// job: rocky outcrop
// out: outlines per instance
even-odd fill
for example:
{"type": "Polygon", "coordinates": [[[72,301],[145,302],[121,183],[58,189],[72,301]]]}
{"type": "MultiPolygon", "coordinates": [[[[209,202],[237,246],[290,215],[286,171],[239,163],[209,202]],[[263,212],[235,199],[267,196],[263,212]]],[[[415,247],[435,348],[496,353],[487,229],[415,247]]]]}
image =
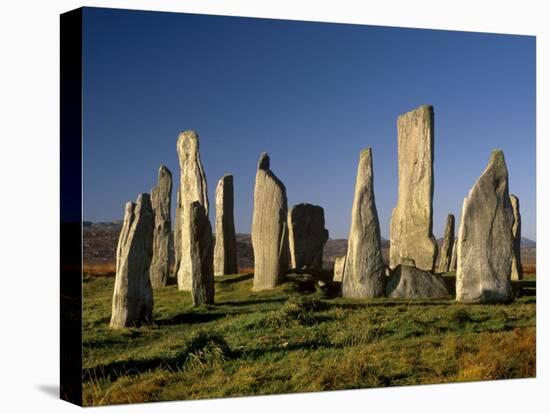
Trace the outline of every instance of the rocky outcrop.
{"type": "Polygon", "coordinates": [[[194,201],[187,210],[188,217],[187,221],[189,224],[188,230],[189,234],[187,238],[189,241],[189,266],[188,270],[191,276],[191,292],[193,304],[196,306],[204,304],[214,304],[213,250],[212,229],[204,206],[200,202],[194,201]]]}
{"type": "Polygon", "coordinates": [[[439,256],[438,273],[444,273],[449,272],[450,268],[453,248],[454,244],[455,236],[455,218],[453,214],[449,214],[447,218],[443,242],[441,248],[439,252],[439,256]]]}
{"type": "Polygon", "coordinates": [[[372,151],[368,148],[361,151],[356,178],[354,198],[352,209],[351,224],[348,242],[348,247],[345,264],[342,285],[342,293],[343,297],[368,298],[383,296],[385,285],[385,269],[381,250],[380,229],[378,216],[376,208],[373,184],[372,151]]]}
{"type": "Polygon", "coordinates": [[[411,266],[404,265],[400,265],[392,271],[387,284],[386,291],[386,295],[391,298],[412,299],[435,298],[451,298],[444,279],[439,275],[435,275],[411,266]]]}
{"type": "Polygon", "coordinates": [[[237,246],[234,219],[234,199],[233,176],[226,173],[219,181],[216,188],[216,238],[214,254],[214,273],[216,276],[234,274],[238,272],[237,263],[237,246]]]}
{"type": "Polygon", "coordinates": [[[177,146],[180,168],[180,196],[181,228],[175,231],[181,231],[181,257],[180,264],[177,275],[178,286],[179,290],[191,290],[191,273],[190,268],[191,264],[189,235],[191,234],[189,229],[190,224],[188,220],[190,216],[188,210],[193,202],[197,201],[204,206],[207,216],[208,212],[207,183],[200,157],[199,148],[199,139],[197,134],[193,131],[185,131],[179,135],[177,146]]]}
{"type": "Polygon", "coordinates": [[[432,106],[425,105],[398,117],[397,125],[398,129],[398,175],[399,179],[397,204],[392,213],[390,233],[390,268],[394,268],[400,264],[410,265],[426,271],[433,272],[437,255],[437,243],[432,232],[433,211],[432,207],[434,182],[433,177],[434,135],[434,118],[432,106]]]}
{"type": "Polygon", "coordinates": [[[519,198],[514,195],[510,195],[510,199],[513,211],[514,219],[512,228],[513,246],[514,254],[512,259],[511,276],[511,280],[523,280],[523,275],[521,259],[521,219],[519,198]]]}
{"type": "Polygon", "coordinates": [[[152,321],[153,303],[153,294],[150,279],[150,266],[152,258],[154,215],[149,194],[141,194],[138,198],[136,203],[128,202],[125,207],[124,220],[117,247],[116,274],[112,305],[112,312],[110,326],[116,329],[133,326],[137,326],[152,321]]]}
{"type": "Polygon", "coordinates": [[[270,171],[270,161],[267,153],[263,153],[260,158],[256,177],[254,193],[254,205],[252,227],[252,241],[255,259],[253,289],[258,290],[269,289],[278,285],[281,277],[288,271],[288,235],[286,223],[287,217],[287,199],[285,185],[270,171]]]}
{"type": "Polygon", "coordinates": [[[464,201],[458,238],[457,259],[456,300],[465,303],[483,303],[506,302],[513,300],[513,294],[510,281],[512,261],[514,256],[513,247],[512,227],[514,220],[513,210],[510,200],[508,185],[508,172],[502,151],[493,151],[488,165],[473,187],[464,201]]]}
{"type": "Polygon", "coordinates": [[[157,288],[165,286],[171,271],[171,267],[173,263],[173,252],[171,228],[171,203],[172,181],[172,174],[166,166],[160,166],[158,173],[158,184],[153,188],[151,193],[152,203],[155,219],[153,243],[153,254],[150,272],[151,283],[153,288],[157,288]]]}
{"type": "Polygon", "coordinates": [[[323,249],[329,235],[328,231],[325,227],[324,211],[322,207],[306,203],[302,203],[291,208],[288,215],[289,246],[290,250],[291,266],[294,269],[310,268],[311,269],[322,269],[323,249]]]}

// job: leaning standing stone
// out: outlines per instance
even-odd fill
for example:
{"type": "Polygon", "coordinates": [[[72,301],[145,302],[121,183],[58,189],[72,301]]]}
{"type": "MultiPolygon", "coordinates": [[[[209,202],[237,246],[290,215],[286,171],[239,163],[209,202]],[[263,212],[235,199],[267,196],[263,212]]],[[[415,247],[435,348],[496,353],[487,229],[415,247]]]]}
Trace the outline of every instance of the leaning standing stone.
{"type": "Polygon", "coordinates": [[[346,256],[339,256],[341,257],[336,257],[334,264],[334,268],[333,281],[338,282],[342,282],[344,272],[346,256]]]}
{"type": "Polygon", "coordinates": [[[434,114],[432,106],[425,105],[398,117],[398,175],[399,179],[397,204],[392,213],[390,233],[390,268],[393,269],[400,264],[410,265],[429,272],[433,272],[437,255],[437,243],[432,232],[433,208],[432,210],[433,194],[434,114]]]}
{"type": "Polygon", "coordinates": [[[189,206],[196,200],[205,207],[206,214],[208,215],[207,183],[200,157],[199,148],[199,139],[197,134],[193,131],[185,131],[179,135],[177,145],[181,174],[180,173],[181,228],[175,231],[181,231],[181,258],[177,276],[178,286],[179,290],[191,290],[190,252],[189,227],[189,206]]]}
{"type": "Polygon", "coordinates": [[[292,268],[297,269],[307,268],[314,269],[322,269],[323,248],[328,238],[328,231],[325,227],[324,211],[322,207],[306,203],[302,203],[291,208],[288,214],[289,246],[290,250],[291,264],[292,268]]]}
{"type": "Polygon", "coordinates": [[[452,253],[454,243],[455,235],[455,218],[453,214],[448,214],[443,242],[440,251],[438,271],[440,273],[444,273],[449,272],[451,263],[452,253]]]}
{"type": "Polygon", "coordinates": [[[260,158],[256,177],[254,195],[254,205],[252,227],[252,240],[254,255],[254,273],[253,290],[270,289],[278,285],[281,278],[288,269],[288,236],[286,223],[287,217],[287,201],[285,185],[270,171],[270,161],[267,153],[263,153],[260,158]]]}
{"type": "Polygon", "coordinates": [[[142,193],[134,204],[130,202],[126,204],[123,224],[117,247],[116,274],[112,305],[112,312],[110,326],[116,329],[133,326],[137,326],[152,321],[153,301],[153,294],[150,281],[150,267],[152,255],[154,216],[149,195],[142,193]]]}
{"type": "Polygon", "coordinates": [[[173,261],[172,257],[173,253],[171,233],[171,203],[172,181],[172,174],[168,168],[163,165],[159,168],[158,175],[158,185],[152,189],[153,210],[155,215],[155,222],[153,244],[153,255],[150,274],[152,287],[157,288],[165,286],[173,261]]]}
{"type": "Polygon", "coordinates": [[[513,255],[513,247],[512,226],[514,221],[513,210],[510,200],[508,186],[508,173],[503,153],[499,150],[493,152],[488,165],[473,187],[464,201],[460,228],[458,238],[456,292],[457,301],[467,303],[483,303],[506,302],[513,300],[513,294],[510,280],[513,255]]]}
{"type": "Polygon", "coordinates": [[[346,297],[365,298],[379,297],[384,295],[385,283],[385,268],[381,251],[380,228],[375,202],[373,183],[372,152],[370,147],[361,151],[357,173],[354,198],[352,209],[351,226],[348,241],[348,248],[346,257],[342,287],[342,295],[346,297]]]}
{"type": "Polygon", "coordinates": [[[213,250],[212,229],[204,206],[199,202],[195,201],[186,210],[188,214],[189,232],[188,239],[190,243],[189,270],[191,277],[191,291],[193,303],[196,306],[203,304],[214,304],[214,298],[213,255],[213,250]]]}
{"type": "Polygon", "coordinates": [[[219,181],[216,188],[216,239],[214,253],[214,275],[223,275],[234,274],[238,272],[237,263],[237,249],[234,219],[234,199],[233,176],[229,174],[225,174],[219,181]]]}
{"type": "Polygon", "coordinates": [[[511,280],[522,280],[523,276],[521,260],[521,222],[520,207],[519,198],[514,195],[510,195],[510,199],[513,210],[514,218],[514,223],[512,227],[512,230],[514,253],[512,261],[511,276],[511,280]]]}

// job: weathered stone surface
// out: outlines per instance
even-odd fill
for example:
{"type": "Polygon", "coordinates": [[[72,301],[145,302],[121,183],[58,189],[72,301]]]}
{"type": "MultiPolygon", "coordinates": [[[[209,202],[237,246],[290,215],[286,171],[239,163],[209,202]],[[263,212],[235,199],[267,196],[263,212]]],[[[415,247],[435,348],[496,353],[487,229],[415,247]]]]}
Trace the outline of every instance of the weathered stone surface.
{"type": "Polygon", "coordinates": [[[333,281],[338,282],[342,282],[343,278],[346,256],[335,257],[334,268],[333,281]]]}
{"type": "Polygon", "coordinates": [[[508,302],[514,298],[510,281],[513,252],[512,226],[514,221],[513,210],[510,200],[508,186],[508,172],[502,151],[493,151],[488,165],[473,187],[464,201],[458,238],[457,259],[456,299],[460,302],[467,303],[483,303],[508,302]]]}
{"type": "Polygon", "coordinates": [[[412,266],[400,265],[392,271],[387,283],[386,292],[387,296],[393,298],[411,299],[434,298],[449,298],[450,295],[444,280],[440,275],[435,275],[412,266]]]}
{"type": "Polygon", "coordinates": [[[235,228],[234,221],[234,197],[233,176],[226,173],[219,181],[216,188],[216,240],[214,252],[214,275],[223,275],[234,274],[238,272],[237,263],[237,249],[235,228]]]}
{"type": "Polygon", "coordinates": [[[116,274],[112,305],[112,312],[110,326],[116,329],[132,326],[137,326],[152,321],[153,301],[153,294],[150,281],[150,267],[152,256],[154,220],[154,215],[149,194],[141,194],[138,198],[136,203],[128,202],[125,207],[124,219],[117,247],[116,274]]]}
{"type": "Polygon", "coordinates": [[[302,203],[291,208],[288,214],[289,245],[291,262],[291,267],[295,269],[309,268],[316,269],[322,269],[323,249],[329,235],[328,231],[325,227],[324,211],[322,207],[306,203],[302,203]]]}
{"type": "Polygon", "coordinates": [[[191,291],[193,303],[196,306],[203,304],[214,304],[213,250],[212,228],[205,208],[199,201],[194,201],[187,210],[188,217],[187,222],[189,223],[188,232],[190,258],[188,270],[191,276],[191,291]]]}
{"type": "Polygon", "coordinates": [[[456,271],[457,263],[457,249],[458,239],[455,239],[453,245],[451,259],[450,266],[450,270],[448,271],[456,271]]]}
{"type": "Polygon", "coordinates": [[[455,237],[455,218],[453,214],[448,214],[447,219],[443,242],[439,253],[439,257],[438,272],[443,273],[449,272],[451,263],[452,253],[455,237]]]}
{"type": "Polygon", "coordinates": [[[433,272],[437,255],[437,243],[432,232],[433,208],[432,210],[433,194],[434,116],[432,106],[425,105],[398,117],[398,173],[399,179],[397,204],[392,213],[390,233],[390,268],[394,269],[399,264],[411,265],[426,271],[433,272]]]}
{"type": "Polygon", "coordinates": [[[514,222],[512,228],[513,245],[514,253],[512,260],[511,275],[511,280],[522,280],[523,276],[521,258],[521,219],[519,198],[514,195],[510,195],[510,199],[513,211],[514,218],[514,222]]]}
{"type": "Polygon", "coordinates": [[[182,216],[181,199],[181,190],[179,187],[177,190],[176,206],[175,221],[173,234],[174,240],[174,257],[175,261],[173,270],[176,277],[178,273],[181,261],[182,252],[181,241],[181,220],[182,216]]]}
{"type": "Polygon", "coordinates": [[[189,206],[195,201],[199,201],[205,208],[207,216],[208,214],[207,182],[200,157],[199,148],[199,139],[197,134],[193,131],[185,131],[179,135],[177,146],[181,173],[180,178],[181,224],[181,229],[175,231],[181,231],[181,257],[180,264],[177,275],[178,286],[179,290],[191,291],[191,272],[190,268],[191,264],[189,232],[189,206]]]}
{"type": "Polygon", "coordinates": [[[167,279],[170,274],[171,268],[173,261],[173,251],[171,229],[171,203],[172,181],[172,175],[169,169],[163,165],[159,168],[158,175],[158,182],[157,186],[153,188],[151,193],[152,201],[152,205],[155,217],[155,222],[153,242],[153,255],[151,264],[150,275],[152,287],[156,288],[165,286],[167,279]]]}
{"type": "Polygon", "coordinates": [[[344,269],[344,274],[342,284],[342,293],[344,297],[368,298],[384,296],[386,278],[384,273],[385,269],[381,250],[380,227],[375,202],[373,183],[372,150],[368,148],[361,151],[356,178],[354,198],[352,209],[351,224],[348,242],[348,247],[344,269]]]}
{"type": "Polygon", "coordinates": [[[286,222],[287,218],[287,199],[285,185],[270,171],[270,161],[267,153],[263,153],[260,158],[256,177],[254,195],[254,206],[252,226],[252,240],[254,255],[254,275],[253,290],[269,289],[278,285],[281,277],[288,271],[288,234],[286,222]]]}

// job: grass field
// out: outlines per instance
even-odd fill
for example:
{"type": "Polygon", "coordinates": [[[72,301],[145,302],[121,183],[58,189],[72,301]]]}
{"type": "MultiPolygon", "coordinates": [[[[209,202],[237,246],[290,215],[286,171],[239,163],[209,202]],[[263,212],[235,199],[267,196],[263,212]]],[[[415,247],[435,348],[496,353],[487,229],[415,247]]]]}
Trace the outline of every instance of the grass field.
{"type": "Polygon", "coordinates": [[[251,292],[252,274],[216,278],[216,306],[192,308],[190,293],[179,292],[174,284],[154,291],[154,325],[117,331],[108,329],[114,277],[87,277],[84,282],[83,336],[84,372],[84,404],[89,405],[268,394],[496,379],[534,377],[536,370],[535,297],[527,294],[508,305],[460,305],[451,300],[403,301],[386,299],[370,300],[352,300],[335,297],[335,288],[320,288],[306,276],[296,276],[272,291],[251,292]]]}

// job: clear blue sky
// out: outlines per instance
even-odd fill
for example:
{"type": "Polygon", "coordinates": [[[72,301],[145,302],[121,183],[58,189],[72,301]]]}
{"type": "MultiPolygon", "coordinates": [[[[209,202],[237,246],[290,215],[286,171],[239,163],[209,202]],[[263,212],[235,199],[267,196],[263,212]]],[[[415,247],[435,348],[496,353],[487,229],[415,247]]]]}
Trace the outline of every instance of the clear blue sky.
{"type": "Polygon", "coordinates": [[[174,198],[180,175],[175,143],[179,132],[190,128],[199,132],[202,160],[207,177],[211,220],[214,216],[214,192],[217,181],[225,172],[234,174],[236,231],[248,234],[251,224],[255,172],[260,152],[268,151],[273,172],[285,183],[290,206],[302,202],[318,204],[325,208],[326,224],[332,238],[347,238],[359,150],[370,145],[373,149],[376,200],[383,238],[388,237],[390,217],[397,198],[397,116],[424,103],[435,106],[435,158],[434,235],[441,237],[447,213],[454,213],[459,222],[463,199],[485,167],[493,148],[503,148],[510,176],[510,191],[520,197],[524,236],[535,240],[535,37],[259,19],[86,8],[84,16],[84,219],[92,221],[121,220],[125,202],[154,187],[159,166],[164,163],[174,174],[174,198]]]}

